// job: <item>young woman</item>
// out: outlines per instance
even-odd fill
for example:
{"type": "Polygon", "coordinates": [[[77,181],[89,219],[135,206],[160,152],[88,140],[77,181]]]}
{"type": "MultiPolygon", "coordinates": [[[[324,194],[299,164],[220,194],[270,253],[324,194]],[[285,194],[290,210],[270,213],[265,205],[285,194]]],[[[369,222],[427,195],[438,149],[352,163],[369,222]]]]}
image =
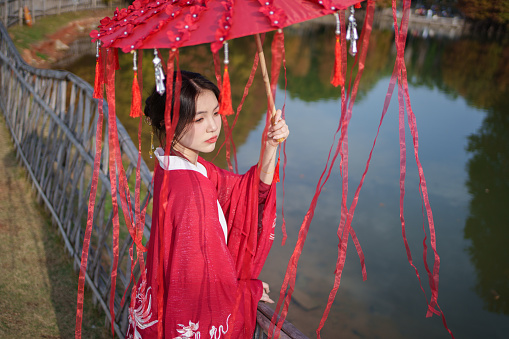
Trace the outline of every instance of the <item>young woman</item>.
{"type": "MultiPolygon", "coordinates": [[[[268,297],[269,286],[257,279],[273,241],[276,212],[276,191],[273,177],[278,140],[288,138],[289,130],[279,111],[276,116],[276,124],[265,129],[266,137],[260,172],[255,165],[245,175],[237,175],[219,168],[199,157],[200,152],[208,153],[214,151],[221,128],[218,99],[219,91],[215,85],[197,73],[181,71],[181,82],[179,119],[171,145],[161,145],[171,149],[169,157],[161,147],[156,150],[152,228],[147,248],[146,270],[140,279],[135,297],[130,307],[128,338],[156,338],[159,332],[160,338],[251,338],[255,329],[257,301],[274,302],[268,297]],[[162,205],[165,213],[158,213],[162,205]]],[[[165,98],[154,91],[146,102],[145,112],[161,142],[165,140],[164,114],[165,98]]]]}

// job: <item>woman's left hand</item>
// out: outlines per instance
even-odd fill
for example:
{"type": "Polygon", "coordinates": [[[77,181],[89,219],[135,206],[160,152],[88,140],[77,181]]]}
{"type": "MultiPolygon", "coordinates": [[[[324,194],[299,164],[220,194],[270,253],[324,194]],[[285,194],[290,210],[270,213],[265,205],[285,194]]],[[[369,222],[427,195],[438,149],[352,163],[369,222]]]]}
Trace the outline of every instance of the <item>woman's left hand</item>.
{"type": "Polygon", "coordinates": [[[269,285],[265,282],[262,282],[263,289],[263,293],[261,299],[259,300],[268,303],[274,303],[274,301],[269,297],[268,293],[270,293],[270,289],[269,285]]]}
{"type": "Polygon", "coordinates": [[[268,129],[267,134],[267,143],[272,146],[276,147],[289,136],[289,130],[288,126],[285,121],[286,120],[281,119],[282,111],[278,109],[274,118],[275,124],[271,124],[268,129]]]}

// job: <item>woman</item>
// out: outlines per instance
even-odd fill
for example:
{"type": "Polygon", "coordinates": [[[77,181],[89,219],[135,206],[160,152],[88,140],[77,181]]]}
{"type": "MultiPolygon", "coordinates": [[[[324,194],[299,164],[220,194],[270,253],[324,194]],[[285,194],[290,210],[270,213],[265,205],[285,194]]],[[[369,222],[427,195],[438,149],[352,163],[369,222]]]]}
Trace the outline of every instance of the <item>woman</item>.
{"type": "MultiPolygon", "coordinates": [[[[199,157],[200,152],[208,153],[214,150],[221,128],[218,99],[220,90],[213,83],[196,73],[181,71],[181,79],[179,119],[172,142],[170,156],[165,156],[163,147],[156,150],[152,228],[147,250],[146,269],[140,280],[130,308],[128,338],[153,338],[161,331],[163,338],[252,338],[256,317],[257,301],[274,302],[268,297],[269,286],[256,279],[260,272],[274,238],[275,214],[276,208],[274,174],[275,156],[279,139],[285,139],[290,133],[278,110],[276,117],[276,124],[265,129],[267,136],[263,149],[261,171],[254,165],[245,175],[237,175],[220,169],[199,157]],[[158,213],[162,205],[165,213],[158,213]]],[[[146,102],[145,112],[162,144],[165,139],[164,113],[165,97],[154,91],[146,102]]]]}

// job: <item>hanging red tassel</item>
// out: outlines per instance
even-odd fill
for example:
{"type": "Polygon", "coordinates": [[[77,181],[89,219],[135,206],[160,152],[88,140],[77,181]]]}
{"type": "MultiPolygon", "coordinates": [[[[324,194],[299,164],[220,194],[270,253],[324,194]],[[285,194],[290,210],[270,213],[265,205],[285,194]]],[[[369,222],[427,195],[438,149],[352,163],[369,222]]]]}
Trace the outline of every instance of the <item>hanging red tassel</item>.
{"type": "Polygon", "coordinates": [[[356,4],[355,5],[354,7],[358,9],[359,8],[361,8],[361,3],[360,2],[356,4]]]}
{"type": "Polygon", "coordinates": [[[131,117],[136,118],[142,116],[141,107],[141,96],[138,79],[137,72],[138,71],[134,71],[134,75],[132,87],[132,98],[130,114],[131,117]]]}
{"type": "Polygon", "coordinates": [[[280,156],[278,156],[277,164],[276,165],[274,170],[273,181],[273,182],[277,183],[280,182],[279,168],[280,166],[280,156]]]}
{"type": "Polygon", "coordinates": [[[221,98],[221,102],[220,106],[219,113],[223,115],[230,115],[234,114],[233,107],[232,109],[231,89],[230,80],[228,70],[228,65],[225,65],[225,67],[223,79],[221,98]]]}
{"type": "Polygon", "coordinates": [[[102,52],[99,52],[99,54],[96,60],[94,88],[93,98],[98,99],[99,99],[103,98],[103,94],[104,74],[104,64],[102,61],[102,52]]]}
{"type": "Polygon", "coordinates": [[[331,84],[336,87],[339,85],[339,86],[343,86],[344,84],[344,79],[341,68],[342,62],[340,38],[338,34],[336,37],[335,54],[335,58],[333,75],[331,80],[331,84]]]}

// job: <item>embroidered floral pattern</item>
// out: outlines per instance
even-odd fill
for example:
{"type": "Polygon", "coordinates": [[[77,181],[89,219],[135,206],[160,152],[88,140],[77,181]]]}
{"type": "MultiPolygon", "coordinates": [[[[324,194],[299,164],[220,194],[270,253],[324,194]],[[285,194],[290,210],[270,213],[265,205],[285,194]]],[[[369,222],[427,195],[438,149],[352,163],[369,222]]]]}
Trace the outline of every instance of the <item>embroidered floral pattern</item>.
{"type": "Polygon", "coordinates": [[[228,331],[228,322],[231,315],[232,314],[228,315],[226,322],[226,329],[225,331],[223,325],[221,325],[217,328],[213,325],[210,331],[209,330],[210,338],[213,339],[220,339],[222,334],[226,334],[228,331]]]}
{"type": "MultiPolygon", "coordinates": [[[[186,326],[182,324],[178,324],[179,328],[175,330],[180,334],[177,336],[172,339],[201,339],[201,334],[199,331],[199,322],[194,323],[191,321],[189,321],[189,325],[186,326]]],[[[222,335],[226,334],[229,329],[229,324],[228,324],[231,314],[229,314],[226,320],[226,329],[222,324],[218,327],[213,325],[209,331],[210,339],[221,339],[222,335]]]]}
{"type": "Polygon", "coordinates": [[[146,280],[142,280],[142,281],[136,294],[136,301],[135,305],[138,304],[138,307],[135,308],[134,306],[129,309],[129,321],[130,325],[129,331],[132,327],[134,333],[129,334],[129,338],[138,339],[142,338],[137,329],[145,329],[157,323],[159,320],[150,321],[152,316],[151,309],[151,296],[149,292],[151,288],[146,289],[146,280]]]}
{"type": "Polygon", "coordinates": [[[178,324],[181,328],[176,331],[181,334],[173,339],[185,339],[190,338],[199,339],[200,337],[200,332],[198,331],[199,327],[199,322],[195,323],[189,321],[189,325],[187,326],[181,325],[183,324],[178,324]]]}

